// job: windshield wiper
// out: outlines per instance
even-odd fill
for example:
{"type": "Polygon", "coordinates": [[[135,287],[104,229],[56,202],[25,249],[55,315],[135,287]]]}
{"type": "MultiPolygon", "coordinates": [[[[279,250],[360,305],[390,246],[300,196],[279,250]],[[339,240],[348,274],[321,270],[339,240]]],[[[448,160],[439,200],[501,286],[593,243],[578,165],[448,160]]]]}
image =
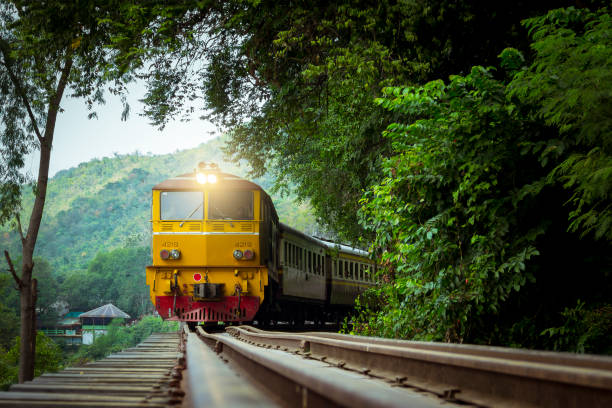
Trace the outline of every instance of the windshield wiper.
{"type": "Polygon", "coordinates": [[[183,221],[179,224],[179,227],[182,227],[185,222],[190,219],[193,214],[202,207],[203,203],[203,200],[183,221]]]}

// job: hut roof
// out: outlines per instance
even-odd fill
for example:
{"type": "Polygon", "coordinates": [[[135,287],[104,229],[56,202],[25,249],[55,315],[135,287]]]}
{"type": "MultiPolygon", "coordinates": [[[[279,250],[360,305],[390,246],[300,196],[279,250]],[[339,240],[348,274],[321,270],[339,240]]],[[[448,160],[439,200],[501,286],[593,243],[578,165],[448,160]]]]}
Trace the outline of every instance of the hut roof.
{"type": "Polygon", "coordinates": [[[62,326],[67,326],[81,324],[79,317],[83,312],[68,312],[62,319],[57,322],[57,325],[62,326]]]}
{"type": "Polygon", "coordinates": [[[81,314],[79,317],[81,318],[90,317],[119,318],[130,318],[130,316],[112,304],[108,304],[104,305],[97,308],[81,314]]]}

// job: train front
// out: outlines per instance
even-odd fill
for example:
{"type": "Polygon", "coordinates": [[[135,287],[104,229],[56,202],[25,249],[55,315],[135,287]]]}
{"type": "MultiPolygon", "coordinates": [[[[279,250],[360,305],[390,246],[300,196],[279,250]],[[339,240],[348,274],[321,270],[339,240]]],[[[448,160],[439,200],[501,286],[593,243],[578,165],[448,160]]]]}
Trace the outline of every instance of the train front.
{"type": "Polygon", "coordinates": [[[152,251],[153,265],[146,268],[146,282],[149,287],[151,300],[162,318],[190,322],[241,321],[252,321],[264,298],[264,288],[268,283],[268,274],[260,255],[260,230],[262,197],[266,194],[255,184],[232,175],[221,173],[215,165],[201,164],[196,172],[165,180],[152,188],[152,251]]]}

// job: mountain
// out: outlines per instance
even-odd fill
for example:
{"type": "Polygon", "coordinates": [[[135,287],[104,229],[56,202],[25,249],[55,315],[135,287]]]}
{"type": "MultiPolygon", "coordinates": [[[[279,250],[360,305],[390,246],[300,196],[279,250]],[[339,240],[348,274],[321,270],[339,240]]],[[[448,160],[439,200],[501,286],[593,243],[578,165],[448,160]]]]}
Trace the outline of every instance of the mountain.
{"type": "MultiPolygon", "coordinates": [[[[151,188],[164,179],[192,171],[200,161],[219,163],[222,171],[244,177],[248,175],[246,168],[224,161],[221,149],[224,141],[218,138],[194,148],[164,155],[145,155],[137,153],[92,160],[71,169],[60,171],[50,180],[44,214],[36,248],[35,256],[42,257],[52,265],[55,276],[62,276],[71,271],[86,269],[96,254],[119,248],[148,246],[150,238],[150,210],[151,188]]],[[[308,206],[304,204],[297,204],[293,197],[272,196],[281,220],[297,229],[311,233],[317,229],[317,224],[308,206]]],[[[21,254],[17,234],[6,226],[0,233],[0,248],[8,248],[15,258],[21,254]]],[[[22,216],[25,225],[33,200],[31,190],[24,188],[24,210],[22,216]]],[[[254,181],[268,191],[272,184],[270,179],[265,177],[254,181]]]]}

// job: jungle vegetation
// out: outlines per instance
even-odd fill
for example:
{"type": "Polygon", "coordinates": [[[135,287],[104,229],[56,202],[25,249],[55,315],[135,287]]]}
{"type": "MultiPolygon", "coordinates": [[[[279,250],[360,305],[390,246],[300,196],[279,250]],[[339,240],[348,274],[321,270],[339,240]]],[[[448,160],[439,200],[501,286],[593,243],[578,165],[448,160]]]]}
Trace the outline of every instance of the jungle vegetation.
{"type": "Polygon", "coordinates": [[[253,175],[272,173],[277,189],[290,189],[311,203],[317,216],[348,241],[370,243],[373,256],[381,264],[380,285],[361,300],[350,332],[391,337],[611,353],[611,266],[612,214],[611,119],[612,66],[611,19],[607,1],[498,2],[430,0],[415,2],[376,1],[209,1],[201,2],[133,2],[118,21],[109,21],[122,34],[113,38],[122,71],[136,70],[149,84],[147,115],[160,127],[170,118],[189,113],[188,100],[204,100],[205,116],[226,127],[231,134],[226,149],[230,157],[249,162],[253,175]]]}

